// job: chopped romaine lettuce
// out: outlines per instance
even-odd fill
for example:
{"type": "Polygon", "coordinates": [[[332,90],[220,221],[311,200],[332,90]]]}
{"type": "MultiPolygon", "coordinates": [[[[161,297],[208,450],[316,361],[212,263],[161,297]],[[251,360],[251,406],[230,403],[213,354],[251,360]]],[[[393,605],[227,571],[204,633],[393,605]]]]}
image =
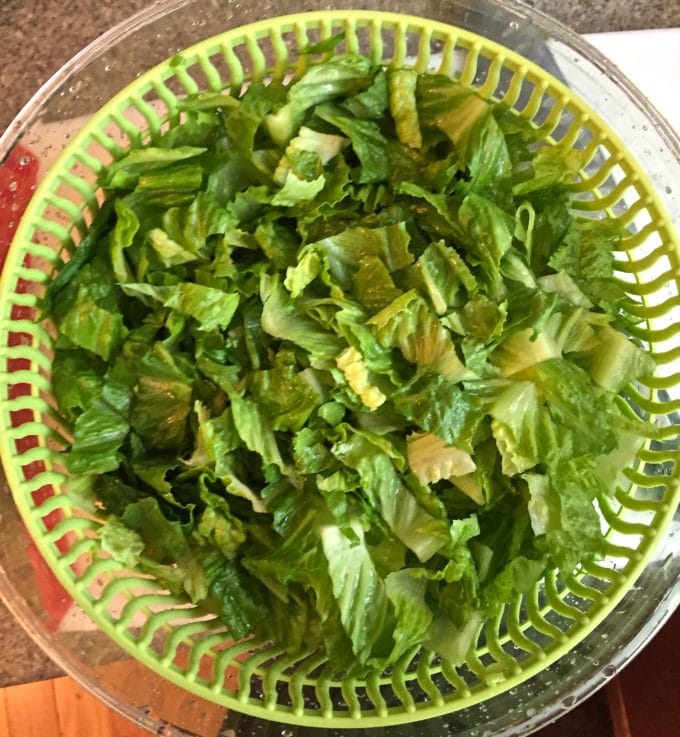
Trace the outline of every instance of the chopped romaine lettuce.
{"type": "MultiPolygon", "coordinates": [[[[274,640],[292,655],[318,650],[339,670],[384,669],[423,645],[455,665],[464,659],[483,622],[515,595],[528,592],[548,567],[567,577],[580,562],[599,556],[604,542],[596,500],[612,491],[651,430],[622,411],[616,394],[654,370],[653,359],[629,337],[635,311],[613,268],[627,233],[615,221],[576,219],[569,208],[569,191],[584,163],[582,153],[560,145],[536,145],[530,129],[451,78],[405,69],[383,69],[364,56],[341,54],[311,66],[291,83],[251,83],[239,97],[217,91],[192,95],[181,102],[182,122],[131,150],[101,173],[101,185],[109,194],[76,251],[49,284],[42,304],[58,335],[52,376],[55,398],[75,437],[66,454],[72,496],[106,519],[100,534],[102,549],[122,564],[155,576],[169,591],[218,615],[233,639],[254,635],[274,640]]],[[[314,54],[333,49],[339,37],[315,47],[314,54]]]]}

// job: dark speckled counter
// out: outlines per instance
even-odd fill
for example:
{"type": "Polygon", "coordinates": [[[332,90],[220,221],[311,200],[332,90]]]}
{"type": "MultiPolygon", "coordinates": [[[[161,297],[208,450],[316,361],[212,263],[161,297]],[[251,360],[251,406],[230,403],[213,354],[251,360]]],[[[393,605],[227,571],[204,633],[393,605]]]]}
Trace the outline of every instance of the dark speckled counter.
{"type": "MultiPolygon", "coordinates": [[[[112,26],[151,3],[147,0],[117,0],[113,3],[91,0],[0,0],[0,134],[34,91],[53,73],[77,51],[112,26]]],[[[534,0],[528,3],[550,14],[580,32],[599,32],[671,27],[680,27],[680,0],[562,0],[534,0]]],[[[4,606],[0,603],[0,687],[57,675],[59,671],[33,643],[15,622],[4,606]]],[[[599,706],[589,713],[590,727],[598,730],[599,706]]],[[[572,732],[582,736],[603,733],[589,730],[583,729],[572,732]]]]}

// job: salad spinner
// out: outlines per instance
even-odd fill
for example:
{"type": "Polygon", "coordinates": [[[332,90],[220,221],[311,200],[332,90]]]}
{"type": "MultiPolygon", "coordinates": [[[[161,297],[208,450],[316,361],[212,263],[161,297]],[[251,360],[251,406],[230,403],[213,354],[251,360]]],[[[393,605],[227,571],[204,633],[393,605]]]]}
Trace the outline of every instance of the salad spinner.
{"type": "Polygon", "coordinates": [[[316,10],[238,25],[186,48],[132,80],[83,123],[40,182],[18,228],[0,281],[0,452],[15,506],[45,562],[78,605],[117,645],[153,671],[192,694],[241,715],[314,729],[349,730],[380,727],[384,730],[422,720],[437,726],[458,715],[465,729],[471,726],[465,716],[525,687],[526,683],[571,657],[623,603],[665,538],[679,502],[677,412],[680,407],[680,249],[671,216],[642,160],[628,149],[612,126],[565,83],[516,50],[470,30],[462,13],[459,25],[377,9],[389,3],[368,3],[369,9],[316,10]],[[125,568],[102,551],[97,533],[103,521],[82,512],[74,495],[66,492],[67,478],[59,450],[69,443],[69,432],[54,404],[50,376],[55,336],[53,325],[37,320],[42,295],[55,270],[77,247],[104,198],[96,179],[104,167],[139,142],[151,142],[179,120],[178,101],[199,91],[239,90],[247,82],[298,78],[312,61],[297,50],[341,33],[347,51],[361,53],[386,66],[442,73],[474,88],[485,99],[498,102],[532,125],[546,144],[564,144],[586,152],[586,162],[575,186],[573,207],[584,216],[614,218],[629,233],[616,257],[617,275],[636,304],[640,322],[631,332],[655,356],[656,375],[625,390],[625,400],[638,415],[658,428],[657,440],[646,442],[600,509],[607,536],[604,558],[584,564],[564,582],[549,572],[529,593],[515,596],[493,619],[484,623],[464,664],[454,667],[423,648],[404,657],[392,669],[363,678],[338,677],[318,653],[289,656],[264,640],[232,641],[221,624],[165,590],[153,578],[125,568]]]}

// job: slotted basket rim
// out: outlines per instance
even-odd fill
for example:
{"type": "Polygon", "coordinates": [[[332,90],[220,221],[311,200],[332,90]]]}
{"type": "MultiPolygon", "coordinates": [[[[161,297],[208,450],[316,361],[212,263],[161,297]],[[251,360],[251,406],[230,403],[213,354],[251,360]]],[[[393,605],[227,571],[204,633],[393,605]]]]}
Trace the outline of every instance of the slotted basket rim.
{"type": "MultiPolygon", "coordinates": [[[[636,160],[605,121],[565,85],[532,62],[506,47],[469,31],[441,22],[404,14],[376,11],[353,11],[337,10],[286,15],[241,26],[208,38],[181,51],[182,65],[192,65],[217,44],[236,46],[248,39],[258,39],[269,34],[274,25],[285,31],[296,27],[325,29],[336,28],[340,22],[362,28],[381,28],[394,25],[447,36],[453,32],[472,49],[503,56],[503,67],[510,61],[561,94],[582,114],[582,122],[593,123],[604,139],[613,143],[621,159],[634,171],[651,207],[662,215],[657,227],[665,232],[664,246],[673,250],[676,259],[680,259],[680,246],[661,198],[636,160]]],[[[207,688],[141,650],[139,643],[132,641],[86,597],[55,554],[41,526],[42,515],[34,514],[29,502],[30,493],[22,492],[22,475],[19,455],[13,450],[14,436],[6,433],[0,437],[0,454],[16,504],[43,557],[72,597],[114,641],[139,660],[171,681],[203,697],[253,716],[282,719],[292,724],[331,727],[347,721],[354,716],[348,711],[334,711],[331,716],[303,710],[300,714],[278,704],[269,713],[263,703],[240,699],[238,693],[209,693],[207,688]]],[[[413,711],[404,706],[388,708],[385,714],[363,714],[354,724],[363,727],[384,726],[444,715],[491,698],[520,684],[566,654],[601,623],[633,585],[652,556],[654,548],[670,524],[680,495],[676,477],[670,498],[661,505],[654,524],[655,535],[644,539],[625,575],[612,580],[606,594],[592,608],[598,611],[583,616],[558,643],[554,641],[542,657],[531,658],[529,667],[519,667],[498,683],[482,683],[467,690],[461,699],[419,702],[413,711]]],[[[44,197],[54,187],[61,169],[109,116],[138,92],[143,95],[147,84],[173,68],[170,58],[140,76],[101,107],[73,138],[38,186],[18,228],[0,279],[0,320],[11,303],[14,293],[12,285],[30,243],[30,231],[44,197]]],[[[13,374],[0,372],[0,415],[8,417],[12,409],[6,393],[13,374]]],[[[32,384],[32,394],[39,399],[39,390],[32,384]]],[[[2,340],[13,328],[7,327],[2,340]]],[[[45,445],[45,438],[40,435],[40,444],[45,445]]]]}

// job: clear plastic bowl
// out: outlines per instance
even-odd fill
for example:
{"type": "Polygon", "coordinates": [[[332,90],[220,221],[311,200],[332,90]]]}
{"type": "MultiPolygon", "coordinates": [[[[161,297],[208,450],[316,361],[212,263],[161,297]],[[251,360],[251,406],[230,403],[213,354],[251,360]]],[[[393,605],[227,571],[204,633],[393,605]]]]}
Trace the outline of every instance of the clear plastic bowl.
{"type": "MultiPolygon", "coordinates": [[[[0,138],[0,163],[20,146],[39,159],[41,169],[47,168],[90,114],[147,69],[184,48],[230,28],[267,17],[306,10],[360,8],[405,12],[461,26],[509,47],[564,80],[609,123],[637,159],[643,161],[676,227],[680,219],[680,199],[668,182],[680,182],[680,141],[646,99],[598,52],[578,36],[530,7],[499,0],[337,0],[331,3],[302,0],[246,4],[235,0],[173,0],[154,4],[106,33],[68,62],[33,97],[0,138]]],[[[135,661],[104,634],[61,626],[57,632],[43,600],[46,566],[29,551],[30,543],[6,482],[0,478],[0,594],[28,633],[62,669],[108,705],[159,735],[244,736],[275,735],[282,737],[352,737],[366,730],[322,730],[284,725],[243,716],[188,694],[135,661]]],[[[399,727],[370,729],[370,733],[403,737],[462,735],[473,737],[526,735],[555,720],[589,696],[630,661],[674,611],[680,601],[679,512],[673,522],[639,579],[606,620],[564,657],[518,687],[489,700],[444,717],[399,727]]]]}

